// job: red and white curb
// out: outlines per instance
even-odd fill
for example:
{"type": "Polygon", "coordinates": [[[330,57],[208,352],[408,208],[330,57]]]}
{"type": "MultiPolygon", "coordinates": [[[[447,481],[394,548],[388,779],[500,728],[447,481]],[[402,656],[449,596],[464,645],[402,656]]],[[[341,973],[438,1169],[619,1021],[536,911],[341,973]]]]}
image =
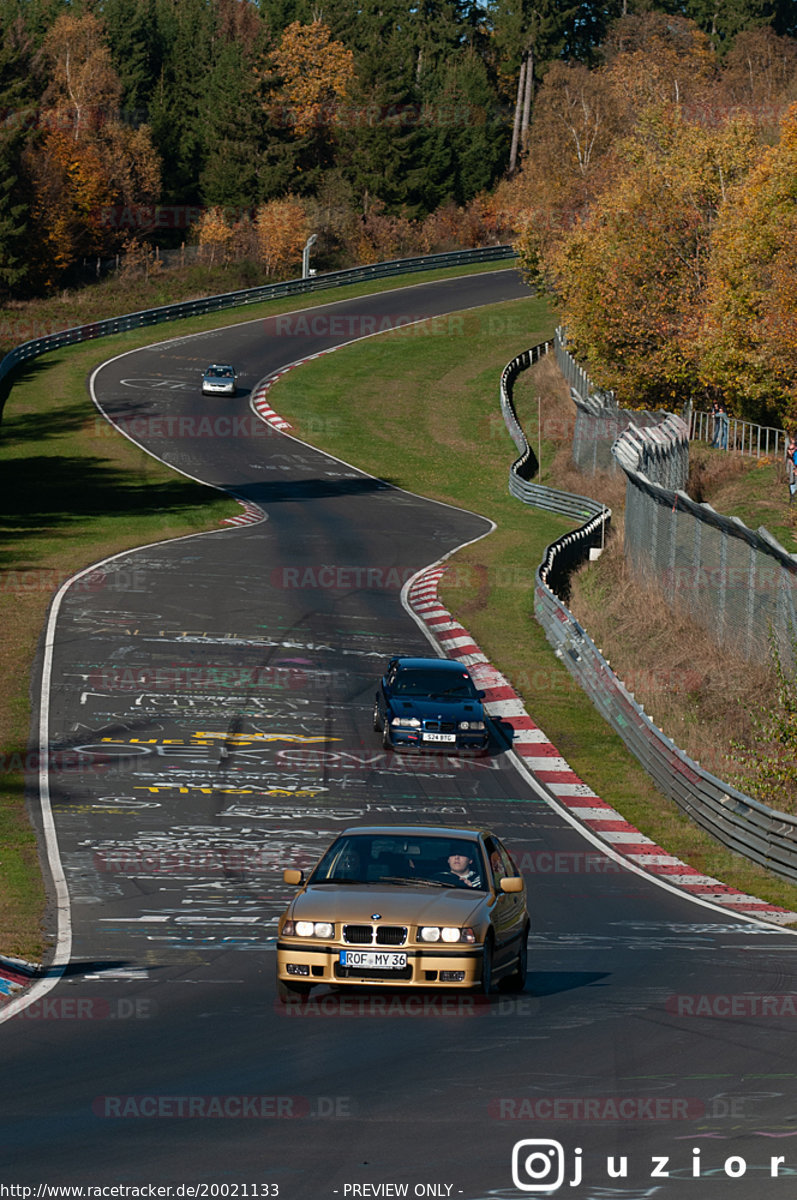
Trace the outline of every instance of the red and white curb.
{"type": "Polygon", "coordinates": [[[286,431],[292,428],[289,422],[274,411],[267,397],[269,390],[278,380],[294,368],[319,358],[333,351],[325,350],[308,356],[289,364],[257,384],[251,395],[251,405],[255,412],[267,423],[276,429],[286,431]]]}
{"type": "Polygon", "coordinates": [[[0,1004],[4,998],[9,998],[16,992],[30,984],[33,977],[37,974],[39,969],[36,965],[19,960],[7,958],[0,958],[0,1004]]]}
{"type": "Polygon", "coordinates": [[[291,430],[291,425],[274,411],[266,397],[271,386],[290,368],[286,368],[258,385],[252,392],[251,403],[254,410],[265,422],[280,430],[291,430]]]}
{"type": "Polygon", "coordinates": [[[260,523],[263,519],[264,515],[261,509],[248,501],[238,500],[238,503],[242,506],[243,512],[239,515],[223,519],[222,523],[238,527],[248,525],[260,523]]]}
{"type": "Polygon", "coordinates": [[[744,893],[690,867],[642,834],[601,798],[576,774],[544,733],[527,714],[523,702],[503,675],[491,665],[465,628],[454,619],[438,599],[438,584],[448,567],[438,565],[424,572],[413,581],[408,593],[409,603],[448,658],[460,660],[470,671],[478,687],[485,691],[485,704],[488,714],[514,729],[513,750],[528,769],[563,806],[595,835],[636,866],[695,896],[740,913],[780,924],[797,923],[797,914],[744,893]]]}

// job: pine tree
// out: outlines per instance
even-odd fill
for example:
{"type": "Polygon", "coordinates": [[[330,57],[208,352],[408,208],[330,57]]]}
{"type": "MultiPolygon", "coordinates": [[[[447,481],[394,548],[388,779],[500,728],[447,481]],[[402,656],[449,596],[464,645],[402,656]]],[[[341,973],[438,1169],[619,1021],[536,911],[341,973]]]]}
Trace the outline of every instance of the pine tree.
{"type": "Polygon", "coordinates": [[[207,82],[212,65],[213,14],[204,0],[155,0],[156,24],[156,43],[158,47],[158,75],[151,101],[151,122],[154,140],[163,160],[163,200],[165,204],[189,205],[198,203],[198,180],[206,164],[208,115],[207,82]]]}
{"type": "Polygon", "coordinates": [[[29,273],[27,248],[28,238],[27,215],[29,204],[21,179],[21,165],[22,153],[27,140],[27,131],[23,128],[18,128],[0,136],[0,295],[18,293],[23,287],[29,273]]]}

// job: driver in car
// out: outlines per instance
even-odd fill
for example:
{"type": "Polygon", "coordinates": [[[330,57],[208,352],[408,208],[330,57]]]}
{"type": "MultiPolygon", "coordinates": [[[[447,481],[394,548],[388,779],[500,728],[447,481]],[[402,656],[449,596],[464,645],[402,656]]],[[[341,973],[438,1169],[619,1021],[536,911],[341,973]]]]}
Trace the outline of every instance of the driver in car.
{"type": "Polygon", "coordinates": [[[437,878],[450,886],[460,886],[482,888],[481,876],[474,866],[473,860],[468,853],[464,852],[464,848],[456,848],[448,857],[448,870],[441,872],[437,878]]]}

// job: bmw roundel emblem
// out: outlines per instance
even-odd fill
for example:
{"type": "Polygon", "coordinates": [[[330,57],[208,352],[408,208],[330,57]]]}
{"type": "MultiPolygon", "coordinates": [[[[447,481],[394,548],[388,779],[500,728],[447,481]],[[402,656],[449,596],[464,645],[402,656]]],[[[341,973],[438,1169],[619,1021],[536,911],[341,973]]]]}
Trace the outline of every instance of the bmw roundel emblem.
{"type": "Polygon", "coordinates": [[[371,915],[371,919],[376,920],[381,919],[381,914],[379,913],[374,913],[372,914],[371,915]]]}

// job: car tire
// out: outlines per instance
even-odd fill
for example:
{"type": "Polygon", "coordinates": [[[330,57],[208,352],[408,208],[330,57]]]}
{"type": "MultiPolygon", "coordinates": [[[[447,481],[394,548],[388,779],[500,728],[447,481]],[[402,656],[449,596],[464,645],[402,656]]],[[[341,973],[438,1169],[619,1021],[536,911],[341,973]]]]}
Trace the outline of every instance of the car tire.
{"type": "Polygon", "coordinates": [[[279,998],[284,1001],[291,1000],[301,997],[305,997],[309,995],[313,984],[300,981],[285,980],[277,978],[277,993],[279,998]]]}
{"type": "Polygon", "coordinates": [[[478,991],[482,995],[490,995],[493,985],[493,959],[494,949],[492,936],[488,936],[484,944],[481,977],[478,991]]]}
{"type": "Polygon", "coordinates": [[[386,718],[382,726],[382,742],[383,748],[387,751],[391,751],[393,748],[390,738],[388,722],[386,718]]]}
{"type": "Polygon", "coordinates": [[[373,711],[373,728],[375,732],[380,732],[383,728],[379,713],[378,705],[375,701],[373,711]]]}
{"type": "Polygon", "coordinates": [[[526,983],[528,968],[528,943],[529,927],[526,926],[522,935],[519,949],[517,962],[513,971],[506,979],[506,989],[513,992],[523,992],[526,983]]]}

